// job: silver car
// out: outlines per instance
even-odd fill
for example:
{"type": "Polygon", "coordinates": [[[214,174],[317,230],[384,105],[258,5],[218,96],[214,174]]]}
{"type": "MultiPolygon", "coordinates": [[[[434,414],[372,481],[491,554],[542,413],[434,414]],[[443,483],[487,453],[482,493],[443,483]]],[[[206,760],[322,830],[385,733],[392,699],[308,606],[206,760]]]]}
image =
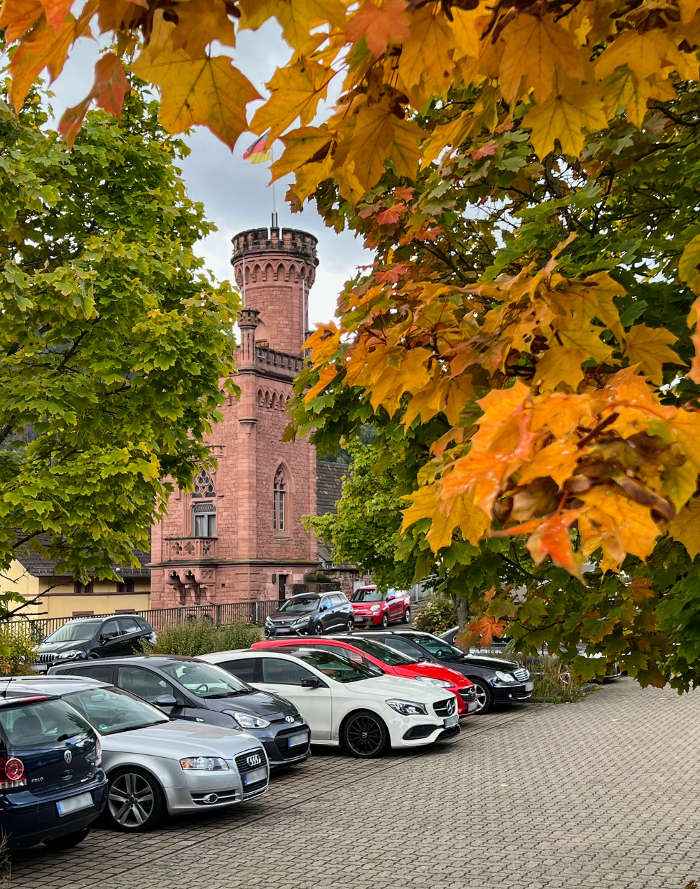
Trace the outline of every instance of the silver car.
{"type": "Polygon", "coordinates": [[[245,732],[182,720],[170,720],[161,710],[116,687],[89,678],[17,677],[2,691],[8,695],[31,692],[59,696],[85,717],[100,734],[104,765],[109,781],[106,815],[116,829],[133,832],[151,829],[157,825],[165,813],[174,814],[229,806],[260,795],[268,789],[269,764],[263,747],[256,738],[245,732]]]}

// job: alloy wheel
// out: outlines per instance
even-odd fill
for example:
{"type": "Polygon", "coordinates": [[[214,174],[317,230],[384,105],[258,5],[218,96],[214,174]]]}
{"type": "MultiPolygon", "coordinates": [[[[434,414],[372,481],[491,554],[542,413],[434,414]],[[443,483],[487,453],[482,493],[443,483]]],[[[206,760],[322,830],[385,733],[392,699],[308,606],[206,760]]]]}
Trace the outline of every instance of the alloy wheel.
{"type": "Polygon", "coordinates": [[[411,610],[412,609],[408,608],[405,610],[404,617],[404,621],[406,624],[410,624],[411,618],[411,610]]]}
{"type": "Polygon", "coordinates": [[[157,805],[156,790],[145,776],[135,772],[125,772],[118,775],[110,785],[108,796],[108,805],[109,813],[116,824],[125,829],[136,830],[145,828],[153,818],[157,805]]]}
{"type": "Polygon", "coordinates": [[[486,713],[492,708],[492,696],[485,684],[478,680],[472,679],[474,684],[477,704],[477,707],[474,713],[486,713]]]}
{"type": "Polygon", "coordinates": [[[384,728],[378,718],[368,713],[359,713],[351,716],[345,727],[345,739],[347,747],[353,755],[361,757],[373,757],[381,753],[386,745],[386,737],[384,728]]]}
{"type": "Polygon", "coordinates": [[[346,626],[346,632],[351,633],[354,629],[354,622],[353,618],[348,618],[346,626]]]}
{"type": "Polygon", "coordinates": [[[389,624],[388,614],[385,612],[382,617],[382,619],[381,623],[383,628],[387,628],[389,624]]]}

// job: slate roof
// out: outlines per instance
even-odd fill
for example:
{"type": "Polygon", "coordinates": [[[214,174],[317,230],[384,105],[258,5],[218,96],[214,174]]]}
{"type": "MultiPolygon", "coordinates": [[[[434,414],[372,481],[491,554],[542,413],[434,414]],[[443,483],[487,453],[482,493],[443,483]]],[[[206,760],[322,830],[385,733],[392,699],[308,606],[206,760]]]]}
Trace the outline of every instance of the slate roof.
{"type": "MultiPolygon", "coordinates": [[[[16,557],[30,575],[37,577],[55,576],[57,562],[29,549],[25,548],[17,553],[16,557]]],[[[124,565],[114,566],[118,573],[124,578],[133,578],[150,577],[150,570],[146,566],[150,561],[150,554],[140,550],[133,550],[139,562],[138,567],[124,565]]],[[[45,545],[48,543],[48,538],[42,535],[38,540],[45,545]]],[[[66,576],[64,571],[58,576],[66,576]]]]}
{"type": "Polygon", "coordinates": [[[316,489],[317,497],[317,515],[321,516],[336,511],[336,503],[340,498],[342,490],[343,479],[348,472],[349,468],[346,464],[317,459],[316,465],[317,473],[316,489]]]}

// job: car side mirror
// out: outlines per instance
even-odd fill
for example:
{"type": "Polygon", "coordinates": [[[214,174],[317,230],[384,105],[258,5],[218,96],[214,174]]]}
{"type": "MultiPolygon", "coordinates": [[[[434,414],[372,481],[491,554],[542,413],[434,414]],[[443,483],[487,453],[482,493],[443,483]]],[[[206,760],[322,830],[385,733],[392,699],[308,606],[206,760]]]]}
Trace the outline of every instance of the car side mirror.
{"type": "Polygon", "coordinates": [[[302,678],[299,685],[303,688],[317,688],[321,687],[322,683],[320,680],[314,677],[310,677],[306,678],[302,678]]]}
{"type": "Polygon", "coordinates": [[[177,706],[178,702],[174,696],[168,695],[161,695],[156,698],[152,702],[155,706],[162,707],[172,707],[177,706]]]}
{"type": "Polygon", "coordinates": [[[395,594],[393,593],[387,593],[386,599],[387,601],[395,598],[395,594]]]}
{"type": "Polygon", "coordinates": [[[320,611],[324,611],[328,610],[328,605],[322,602],[319,608],[320,611]]]}

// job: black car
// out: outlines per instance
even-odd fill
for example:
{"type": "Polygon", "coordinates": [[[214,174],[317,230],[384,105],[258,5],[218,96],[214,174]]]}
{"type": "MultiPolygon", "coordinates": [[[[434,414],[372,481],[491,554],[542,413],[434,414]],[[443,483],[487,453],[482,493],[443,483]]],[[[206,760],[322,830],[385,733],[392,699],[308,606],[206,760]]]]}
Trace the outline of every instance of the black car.
{"type": "Polygon", "coordinates": [[[333,591],[321,594],[306,593],[293,596],[284,602],[277,611],[267,618],[264,627],[265,637],[289,635],[322,635],[328,632],[352,631],[354,626],[354,614],[352,605],[342,591],[333,591]]]}
{"type": "Polygon", "coordinates": [[[487,713],[494,705],[527,701],[532,697],[534,685],[528,670],[511,661],[496,657],[467,654],[448,642],[428,633],[411,630],[364,632],[358,635],[376,640],[414,658],[443,664],[461,673],[474,683],[479,707],[476,712],[487,713]]]}
{"type": "Polygon", "coordinates": [[[143,642],[156,642],[156,635],[153,629],[145,619],[136,615],[120,615],[116,616],[89,618],[81,618],[69,621],[45,638],[39,645],[37,662],[32,666],[33,672],[44,673],[52,665],[60,662],[119,656],[142,651],[143,642]]]}
{"type": "Polygon", "coordinates": [[[0,837],[10,849],[42,843],[53,849],[66,849],[76,845],[87,835],[91,824],[103,811],[107,796],[107,779],[101,767],[101,746],[95,731],[73,707],[56,697],[23,694],[0,700],[0,837]]]}
{"type": "Polygon", "coordinates": [[[49,670],[49,675],[83,675],[117,686],[155,705],[174,719],[186,719],[223,727],[243,730],[257,737],[265,748],[271,767],[285,766],[305,760],[309,756],[310,729],[295,707],[284,698],[254,688],[220,668],[192,657],[173,655],[144,655],[139,657],[82,662],[55,666],[49,670]]]}

